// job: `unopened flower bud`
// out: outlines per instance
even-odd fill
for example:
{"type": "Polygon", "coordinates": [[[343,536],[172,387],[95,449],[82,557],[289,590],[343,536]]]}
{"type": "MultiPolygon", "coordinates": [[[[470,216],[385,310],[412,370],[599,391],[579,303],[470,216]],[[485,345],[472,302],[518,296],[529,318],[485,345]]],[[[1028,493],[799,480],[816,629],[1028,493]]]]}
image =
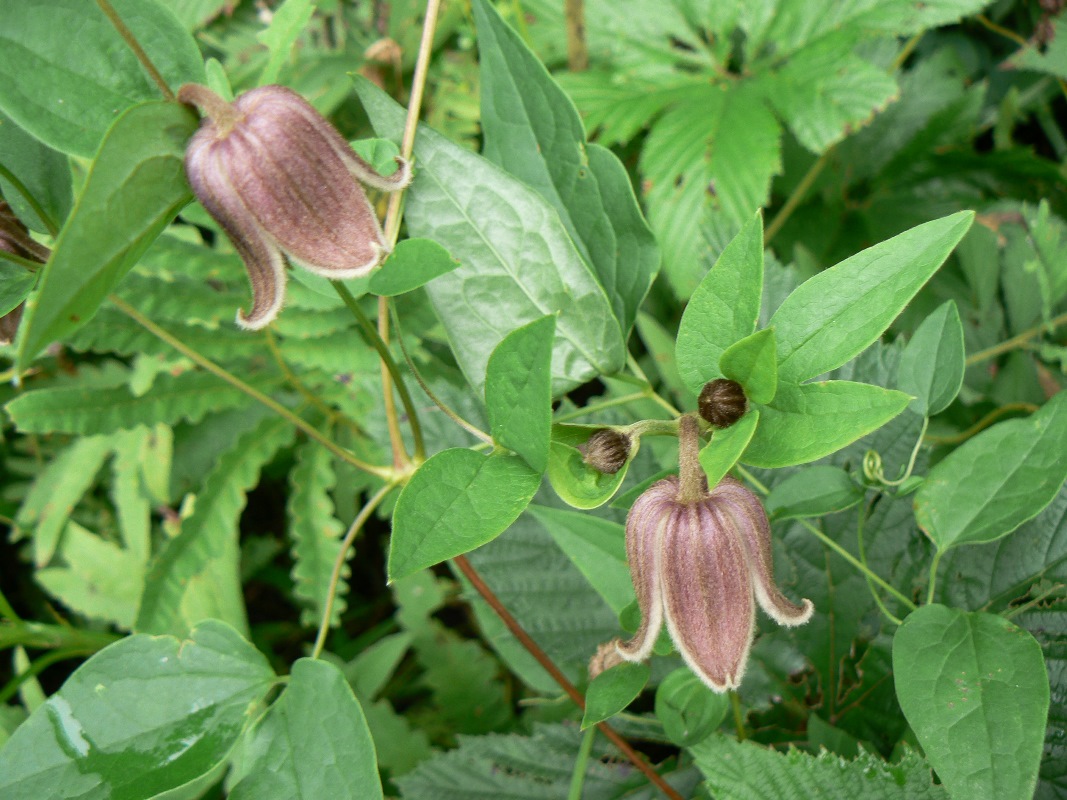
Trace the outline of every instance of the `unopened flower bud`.
{"type": "Polygon", "coordinates": [[[407,161],[397,158],[400,168],[393,176],[382,176],[356,154],[335,128],[298,94],[282,86],[264,86],[248,91],[230,104],[203,85],[187,84],[180,89],[179,100],[196,106],[206,115],[187,148],[185,162],[187,177],[199,201],[230,237],[249,271],[254,296],[251,312],[238,312],[237,324],[250,329],[261,329],[275,318],[284,300],[284,254],[294,264],[333,280],[364,276],[379,264],[388,250],[379,222],[357,180],[384,191],[402,190],[412,179],[407,161]]]}
{"type": "MultiPolygon", "coordinates": [[[[27,228],[18,218],[6,202],[0,199],[0,249],[23,258],[40,263],[46,263],[51,253],[48,248],[32,239],[27,228]]],[[[0,345],[10,344],[15,338],[24,311],[24,303],[19,303],[15,308],[0,317],[0,345]]]]}
{"type": "Polygon", "coordinates": [[[708,423],[719,428],[729,427],[739,420],[747,410],[748,403],[741,384],[730,379],[719,378],[705,384],[698,399],[699,415],[708,423]]]}
{"type": "Polygon", "coordinates": [[[584,463],[603,473],[614,474],[618,472],[626,462],[629,457],[631,449],[631,440],[629,435],[620,432],[609,428],[605,428],[597,431],[583,444],[578,447],[583,456],[584,463]]]}

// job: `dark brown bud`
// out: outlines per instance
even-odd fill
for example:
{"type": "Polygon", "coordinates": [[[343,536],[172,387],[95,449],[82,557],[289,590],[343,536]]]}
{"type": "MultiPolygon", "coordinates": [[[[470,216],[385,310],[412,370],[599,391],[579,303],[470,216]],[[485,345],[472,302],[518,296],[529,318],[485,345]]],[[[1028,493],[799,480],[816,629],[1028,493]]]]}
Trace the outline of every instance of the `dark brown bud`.
{"type": "Polygon", "coordinates": [[[596,431],[583,445],[578,447],[584,458],[585,463],[602,473],[613,474],[617,473],[626,462],[629,457],[631,448],[631,441],[629,435],[608,428],[596,431]]]}
{"type": "Polygon", "coordinates": [[[721,378],[705,383],[698,400],[699,415],[708,423],[719,428],[729,427],[739,420],[747,410],[748,404],[742,386],[736,381],[721,378]]]}

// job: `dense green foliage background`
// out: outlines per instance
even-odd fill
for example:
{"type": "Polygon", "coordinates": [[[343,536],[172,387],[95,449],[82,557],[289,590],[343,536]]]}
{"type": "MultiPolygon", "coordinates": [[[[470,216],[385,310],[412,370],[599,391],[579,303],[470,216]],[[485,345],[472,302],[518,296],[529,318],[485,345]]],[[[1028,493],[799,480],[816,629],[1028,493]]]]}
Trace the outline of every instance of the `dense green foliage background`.
{"type": "MultiPolygon", "coordinates": [[[[761,617],[749,669],[736,698],[713,695],[684,666],[664,639],[648,668],[615,669],[587,694],[586,722],[604,719],[643,752],[682,797],[1067,798],[1067,14],[1057,0],[585,0],[583,41],[575,47],[573,5],[556,0],[445,2],[433,42],[402,240],[379,274],[345,284],[372,320],[392,296],[392,348],[403,369],[422,430],[396,465],[377,352],[327,281],[293,269],[278,321],[259,333],[238,330],[232,316],[248,303],[247,275],[220,228],[193,199],[180,162],[197,120],[189,108],[165,100],[110,22],[84,0],[9,0],[0,24],[0,193],[37,240],[54,249],[34,281],[17,258],[0,260],[0,313],[31,297],[17,341],[4,349],[0,510],[10,534],[0,543],[0,795],[14,797],[655,798],[660,792],[593,728],[579,726],[583,716],[448,559],[462,554],[565,675],[585,693],[596,646],[638,626],[621,531],[637,489],[678,465],[674,436],[645,436],[619,475],[586,468],[576,447],[601,425],[629,425],[694,409],[700,386],[723,374],[743,383],[755,410],[700,456],[710,476],[733,470],[767,496],[779,580],[791,599],[811,598],[817,613],[807,626],[784,630],[761,617]],[[343,533],[372,496],[377,501],[327,605],[343,533]],[[413,367],[439,400],[491,437],[493,455],[410,380],[413,367]],[[325,617],[331,629],[321,658],[307,658],[325,617]]],[[[117,12],[173,90],[187,81],[236,92],[277,81],[301,93],[383,168],[398,151],[424,15],[423,3],[111,0],[117,12]]]]}

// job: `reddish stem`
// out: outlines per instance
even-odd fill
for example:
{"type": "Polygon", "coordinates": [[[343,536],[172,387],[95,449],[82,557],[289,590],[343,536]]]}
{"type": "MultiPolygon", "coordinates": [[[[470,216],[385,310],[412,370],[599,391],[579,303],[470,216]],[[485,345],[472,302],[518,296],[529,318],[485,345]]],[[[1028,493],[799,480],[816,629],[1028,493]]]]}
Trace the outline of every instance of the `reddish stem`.
{"type": "MultiPolygon", "coordinates": [[[[466,558],[462,555],[452,559],[454,563],[498,616],[508,629],[575,703],[580,709],[585,710],[584,697],[504,606],[499,599],[466,558]]],[[[605,722],[600,722],[597,727],[609,740],[671,800],[684,800],[612,727],[605,722]]]]}

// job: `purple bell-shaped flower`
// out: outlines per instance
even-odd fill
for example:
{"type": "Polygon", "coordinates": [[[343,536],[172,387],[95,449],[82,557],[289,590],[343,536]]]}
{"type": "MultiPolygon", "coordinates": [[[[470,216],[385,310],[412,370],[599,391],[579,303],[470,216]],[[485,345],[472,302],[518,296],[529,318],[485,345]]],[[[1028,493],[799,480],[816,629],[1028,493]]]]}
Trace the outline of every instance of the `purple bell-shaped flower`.
{"type": "Polygon", "coordinates": [[[249,329],[260,329],[274,320],[284,301],[285,276],[283,254],[294,264],[333,280],[366,276],[390,251],[375,213],[357,180],[384,191],[398,191],[411,181],[409,163],[397,157],[401,169],[386,178],[355,153],[339,132],[304,99],[284,86],[265,86],[250,90],[230,104],[203,85],[187,84],[178,92],[180,101],[197,106],[205,114],[199,130],[191,139],[185,155],[185,170],[196,197],[230,237],[247,267],[253,291],[252,311],[238,313],[237,324],[249,329]]]}
{"type": "Polygon", "coordinates": [[[699,429],[697,420],[688,414],[680,419],[680,477],[671,476],[652,485],[633,504],[626,523],[627,554],[642,620],[632,641],[617,644],[618,653],[628,661],[641,661],[649,657],[664,621],[676,647],[692,671],[714,691],[721,692],[740,686],[754,634],[756,603],[779,624],[795,627],[808,621],[814,609],[809,599],[796,606],[781,593],[774,581],[770,526],[761,502],[743,483],[726,476],[710,493],[698,459],[699,429]]]}

